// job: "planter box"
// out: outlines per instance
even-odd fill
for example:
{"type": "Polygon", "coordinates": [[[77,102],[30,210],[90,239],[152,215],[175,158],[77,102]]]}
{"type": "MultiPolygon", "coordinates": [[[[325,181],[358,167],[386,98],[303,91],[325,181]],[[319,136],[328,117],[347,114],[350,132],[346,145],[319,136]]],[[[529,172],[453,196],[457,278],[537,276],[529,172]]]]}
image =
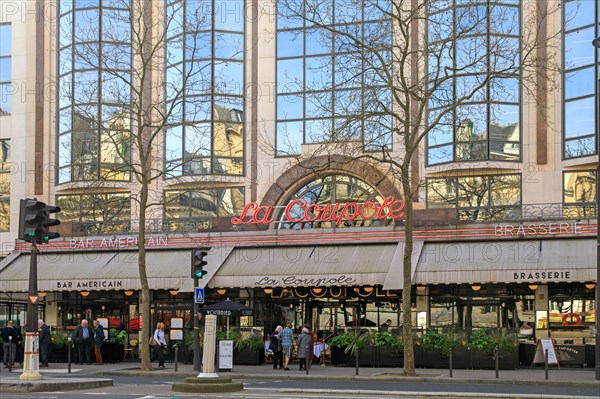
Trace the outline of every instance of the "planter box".
{"type": "Polygon", "coordinates": [[[530,366],[533,360],[535,355],[536,345],[534,344],[521,343],[519,346],[519,364],[523,366],[530,366]]]}
{"type": "Polygon", "coordinates": [[[421,363],[421,367],[430,368],[449,369],[449,359],[447,355],[442,355],[442,351],[434,349],[432,350],[422,350],[421,363]]]}
{"type": "Polygon", "coordinates": [[[344,349],[336,347],[331,347],[331,361],[333,365],[338,366],[355,366],[355,357],[348,354],[344,353],[344,349]]]}
{"type": "Polygon", "coordinates": [[[264,363],[265,359],[264,350],[257,350],[245,349],[241,350],[235,349],[233,351],[233,365],[259,365],[264,363]]]}
{"type": "MultiPolygon", "coordinates": [[[[376,365],[375,352],[376,347],[370,346],[368,346],[363,349],[359,351],[359,366],[372,366],[376,365]]],[[[355,364],[354,360],[353,362],[353,366],[355,364]]]]}
{"type": "MultiPolygon", "coordinates": [[[[495,369],[495,360],[494,355],[487,352],[475,350],[470,350],[469,353],[468,366],[472,369],[495,369]]],[[[504,370],[513,370],[518,368],[519,358],[519,352],[517,348],[508,352],[501,350],[499,352],[499,369],[504,370]]]]}
{"type": "Polygon", "coordinates": [[[595,367],[595,345],[586,345],[585,348],[585,362],[588,368],[589,367],[595,367]]]}
{"type": "Polygon", "coordinates": [[[389,348],[379,347],[375,347],[375,366],[392,367],[402,367],[404,358],[402,353],[397,350],[389,348]]]}
{"type": "Polygon", "coordinates": [[[125,353],[125,349],[123,344],[117,344],[109,342],[105,342],[101,348],[101,352],[102,358],[104,363],[115,363],[120,362],[124,359],[125,353]]]}

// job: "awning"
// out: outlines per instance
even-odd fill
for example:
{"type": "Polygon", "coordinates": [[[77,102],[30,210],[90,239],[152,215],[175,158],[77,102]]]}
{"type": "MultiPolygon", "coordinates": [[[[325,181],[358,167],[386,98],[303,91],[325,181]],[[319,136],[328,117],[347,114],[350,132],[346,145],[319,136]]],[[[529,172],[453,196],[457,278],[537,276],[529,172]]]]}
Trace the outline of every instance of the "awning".
{"type": "Polygon", "coordinates": [[[535,283],[586,281],[596,281],[596,241],[587,239],[573,239],[568,240],[504,241],[449,243],[426,243],[422,252],[414,278],[414,284],[509,283],[535,283]]]}
{"type": "MultiPolygon", "coordinates": [[[[71,291],[128,290],[141,290],[138,266],[138,252],[123,252],[92,252],[42,253],[38,255],[38,291],[71,291]]],[[[183,292],[193,291],[193,280],[191,276],[191,250],[179,251],[148,251],[146,257],[146,268],[150,289],[178,289],[183,292]]],[[[0,291],[11,292],[28,292],[30,254],[21,254],[0,270],[0,291]]],[[[206,269],[208,273],[199,283],[202,288],[218,268],[230,250],[218,247],[216,251],[209,251],[206,269]]]]}
{"type": "Polygon", "coordinates": [[[209,282],[209,287],[286,287],[383,285],[397,249],[398,244],[376,244],[368,245],[313,246],[236,248],[209,282]]]}
{"type": "MultiPolygon", "coordinates": [[[[389,270],[382,289],[389,290],[402,290],[404,281],[403,266],[405,242],[400,242],[397,247],[389,270]]],[[[420,255],[424,245],[424,241],[413,241],[413,250],[411,256],[411,282],[414,277],[414,274],[417,267],[420,255]]]]}

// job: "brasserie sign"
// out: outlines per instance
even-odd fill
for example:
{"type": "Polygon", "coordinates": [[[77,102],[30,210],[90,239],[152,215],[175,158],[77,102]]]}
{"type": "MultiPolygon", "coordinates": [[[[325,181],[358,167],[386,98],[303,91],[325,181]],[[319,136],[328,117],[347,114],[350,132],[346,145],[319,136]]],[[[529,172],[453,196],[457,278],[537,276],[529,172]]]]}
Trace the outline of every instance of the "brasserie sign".
{"type": "MultiPolygon", "coordinates": [[[[282,216],[284,220],[291,223],[312,222],[332,222],[338,225],[345,221],[351,221],[358,218],[362,220],[381,219],[403,219],[405,214],[405,202],[389,195],[381,204],[370,201],[362,203],[352,202],[329,204],[309,204],[305,199],[294,199],[286,206],[282,216]]],[[[261,206],[256,202],[250,202],[244,208],[240,216],[230,218],[233,225],[249,224],[272,223],[274,219],[274,206],[261,206]]]]}

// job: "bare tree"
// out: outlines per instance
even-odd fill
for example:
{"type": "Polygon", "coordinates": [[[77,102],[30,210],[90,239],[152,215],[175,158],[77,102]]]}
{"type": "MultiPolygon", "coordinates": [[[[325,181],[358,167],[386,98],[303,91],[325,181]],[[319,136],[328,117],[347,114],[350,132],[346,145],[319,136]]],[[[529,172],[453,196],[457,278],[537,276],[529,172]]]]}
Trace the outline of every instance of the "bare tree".
{"type": "MultiPolygon", "coordinates": [[[[154,209],[161,207],[168,201],[176,206],[181,205],[181,195],[163,195],[161,179],[168,178],[177,183],[178,176],[201,175],[225,173],[243,166],[236,162],[243,150],[238,111],[225,107],[211,109],[210,96],[214,84],[209,80],[211,63],[193,61],[206,58],[212,43],[206,40],[206,27],[211,25],[212,11],[200,4],[195,10],[189,6],[186,13],[182,2],[167,3],[142,0],[112,0],[109,7],[98,12],[89,10],[75,14],[79,19],[67,28],[73,31],[58,34],[71,37],[73,60],[65,56],[65,62],[84,72],[74,72],[74,82],[59,81],[60,97],[72,102],[72,140],[59,141],[59,150],[71,155],[70,179],[89,181],[89,186],[99,192],[111,189],[121,192],[132,189],[128,200],[134,203],[133,211],[137,216],[138,246],[138,267],[141,286],[140,311],[143,322],[140,337],[141,370],[152,370],[149,346],[151,332],[150,291],[146,266],[146,247],[147,223],[154,209]],[[204,128],[188,127],[197,130],[184,136],[182,126],[184,108],[202,114],[205,120],[217,119],[212,136],[210,124],[205,123],[204,128]],[[212,154],[227,159],[214,166],[211,158],[212,154]],[[180,144],[169,147],[169,140],[180,144]],[[193,90],[196,96],[185,96],[193,90]]],[[[242,53],[243,40],[235,47],[233,42],[228,49],[230,54],[242,53]]],[[[70,65],[60,65],[67,71],[70,65]]]]}
{"type": "Polygon", "coordinates": [[[454,1],[396,0],[359,0],[325,1],[279,0],[278,5],[279,30],[289,36],[304,34],[306,50],[323,56],[307,58],[303,77],[285,70],[279,73],[304,91],[306,108],[319,108],[328,117],[311,122],[304,132],[303,143],[318,143],[300,155],[298,137],[279,138],[277,152],[296,156],[296,162],[324,171],[330,165],[316,165],[306,161],[319,154],[344,154],[388,169],[387,173],[401,186],[406,206],[405,241],[403,264],[402,315],[404,347],[404,370],[407,375],[415,375],[411,310],[411,258],[413,250],[413,204],[418,198],[422,180],[418,174],[423,155],[428,157],[427,163],[470,160],[520,160],[520,154],[509,149],[519,147],[519,106],[522,96],[532,101],[544,96],[552,86],[546,78],[544,90],[535,80],[542,71],[551,76],[558,68],[553,64],[556,34],[548,35],[545,28],[546,20],[561,6],[552,2],[505,2],[469,0],[454,1]],[[391,142],[401,147],[392,152],[391,142]]]}

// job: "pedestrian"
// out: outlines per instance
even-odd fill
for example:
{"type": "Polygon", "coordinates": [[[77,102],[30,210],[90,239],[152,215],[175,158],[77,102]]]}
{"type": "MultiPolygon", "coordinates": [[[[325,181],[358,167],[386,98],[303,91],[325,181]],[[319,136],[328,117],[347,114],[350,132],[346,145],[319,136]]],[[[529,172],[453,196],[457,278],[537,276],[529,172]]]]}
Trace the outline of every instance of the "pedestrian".
{"type": "Polygon", "coordinates": [[[288,366],[292,355],[293,345],[293,332],[290,327],[292,326],[288,323],[285,328],[283,328],[278,338],[281,343],[283,351],[284,361],[284,370],[290,370],[288,366]]]}
{"type": "Polygon", "coordinates": [[[7,323],[6,327],[3,328],[0,334],[3,340],[3,367],[6,368],[10,367],[14,367],[14,365],[17,347],[18,333],[17,329],[14,327],[14,323],[11,319],[7,323]]]}
{"type": "Polygon", "coordinates": [[[88,325],[88,321],[85,319],[83,319],[80,324],[75,330],[72,336],[74,342],[76,346],[78,354],[78,364],[83,364],[84,362],[91,365],[91,351],[92,349],[94,332],[91,326],[88,325]]]}
{"type": "Polygon", "coordinates": [[[280,340],[279,335],[283,329],[282,325],[278,325],[274,331],[269,335],[270,341],[269,348],[273,353],[273,369],[277,369],[279,367],[281,370],[283,367],[283,348],[280,340]]]}
{"type": "Polygon", "coordinates": [[[312,331],[310,324],[306,323],[303,326],[303,328],[306,328],[310,337],[310,361],[312,362],[314,358],[314,350],[313,350],[315,342],[315,336],[312,331]]]}
{"type": "Polygon", "coordinates": [[[19,362],[19,367],[23,367],[24,355],[24,342],[23,335],[24,337],[24,332],[22,327],[17,325],[18,326],[14,326],[17,333],[16,352],[14,360],[15,364],[19,362]]]}
{"type": "Polygon", "coordinates": [[[40,352],[40,367],[48,367],[48,353],[51,340],[50,332],[49,328],[41,318],[38,322],[38,337],[40,352]]]}
{"type": "Polygon", "coordinates": [[[94,350],[96,362],[97,365],[102,365],[103,361],[101,353],[101,348],[104,342],[105,338],[104,330],[102,324],[101,326],[98,320],[93,320],[93,328],[94,332],[93,336],[94,346],[94,350]]]}
{"type": "Polygon", "coordinates": [[[309,330],[303,326],[301,334],[298,337],[297,342],[298,352],[299,366],[299,370],[306,370],[308,366],[308,359],[310,358],[311,338],[310,340],[309,330]]]}
{"type": "Polygon", "coordinates": [[[158,368],[165,368],[164,363],[164,349],[167,344],[165,339],[164,328],[165,327],[163,322],[158,322],[153,337],[155,342],[154,347],[158,362],[158,368]]]}
{"type": "Polygon", "coordinates": [[[387,321],[380,325],[379,330],[381,332],[388,332],[390,327],[392,323],[392,321],[393,320],[389,319],[387,321]]]}

